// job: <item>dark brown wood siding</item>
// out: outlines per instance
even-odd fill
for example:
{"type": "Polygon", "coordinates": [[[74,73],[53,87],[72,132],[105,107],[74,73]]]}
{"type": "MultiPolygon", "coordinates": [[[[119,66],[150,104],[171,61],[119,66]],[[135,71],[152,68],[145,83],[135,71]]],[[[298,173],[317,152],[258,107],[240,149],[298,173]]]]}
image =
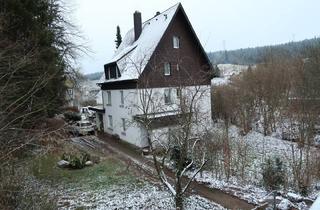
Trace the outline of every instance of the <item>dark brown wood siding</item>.
{"type": "Polygon", "coordinates": [[[166,32],[162,38],[139,80],[139,84],[142,86],[155,87],[163,87],[185,85],[189,86],[192,85],[210,85],[211,77],[211,66],[202,49],[198,40],[194,35],[191,27],[188,22],[182,9],[179,9],[175,17],[170,24],[166,32]],[[171,74],[168,76],[164,75],[164,65],[167,61],[171,64],[171,74]],[[173,37],[175,36],[179,37],[180,43],[180,49],[173,48],[173,37]]]}
{"type": "Polygon", "coordinates": [[[137,81],[135,80],[126,80],[122,81],[118,81],[106,83],[101,83],[100,85],[102,90],[114,90],[129,89],[133,89],[137,88],[137,81]]]}

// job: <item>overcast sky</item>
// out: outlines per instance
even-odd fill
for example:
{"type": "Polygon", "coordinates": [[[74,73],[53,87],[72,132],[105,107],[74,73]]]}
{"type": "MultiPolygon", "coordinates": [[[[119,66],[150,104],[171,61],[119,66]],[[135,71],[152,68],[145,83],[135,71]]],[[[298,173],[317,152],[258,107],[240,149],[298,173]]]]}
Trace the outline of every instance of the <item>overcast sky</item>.
{"type": "MultiPolygon", "coordinates": [[[[226,50],[284,43],[290,41],[296,41],[320,36],[320,29],[319,25],[320,15],[320,0],[180,0],[200,40],[206,51],[216,51],[226,48],[226,50]]],[[[122,37],[133,25],[133,13],[136,9],[142,13],[142,21],[146,20],[154,16],[157,11],[161,12],[179,2],[174,0],[77,0],[73,0],[73,20],[79,27],[86,41],[92,52],[89,56],[84,56],[79,59],[79,65],[83,73],[89,73],[103,71],[103,66],[112,56],[115,50],[115,42],[116,26],[120,25],[122,37]]]]}

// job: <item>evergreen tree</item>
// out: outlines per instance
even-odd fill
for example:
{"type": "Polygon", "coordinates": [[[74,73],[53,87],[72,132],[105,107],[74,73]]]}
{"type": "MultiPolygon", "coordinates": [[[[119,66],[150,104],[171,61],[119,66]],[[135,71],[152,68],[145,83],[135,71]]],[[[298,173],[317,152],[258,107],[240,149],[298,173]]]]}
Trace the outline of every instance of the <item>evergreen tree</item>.
{"type": "Polygon", "coordinates": [[[262,173],[263,177],[263,181],[264,185],[267,190],[273,191],[274,198],[273,209],[275,210],[276,208],[276,198],[277,190],[279,190],[280,186],[284,184],[285,180],[285,173],[283,168],[283,164],[282,162],[279,158],[275,158],[274,162],[272,159],[267,159],[267,160],[263,168],[263,172],[262,173]]]}
{"type": "Polygon", "coordinates": [[[116,44],[116,48],[117,50],[120,45],[122,41],[122,36],[121,35],[120,28],[121,27],[117,26],[116,38],[115,42],[116,44]]]}
{"type": "Polygon", "coordinates": [[[63,15],[62,4],[60,0],[0,0],[0,77],[0,128],[4,129],[9,126],[18,127],[31,127],[43,118],[50,117],[59,112],[59,110],[64,104],[66,88],[65,85],[65,79],[71,72],[71,59],[75,57],[74,49],[78,47],[72,43],[70,36],[73,26],[66,21],[63,15]]]}

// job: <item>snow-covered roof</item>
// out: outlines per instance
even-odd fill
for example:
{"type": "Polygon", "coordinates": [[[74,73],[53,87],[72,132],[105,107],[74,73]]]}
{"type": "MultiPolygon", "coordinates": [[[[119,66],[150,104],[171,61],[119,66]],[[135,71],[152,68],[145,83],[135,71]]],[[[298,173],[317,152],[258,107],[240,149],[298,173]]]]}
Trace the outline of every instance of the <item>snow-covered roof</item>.
{"type": "Polygon", "coordinates": [[[114,79],[105,80],[103,74],[103,82],[110,82],[126,80],[137,79],[144,69],[157,46],[169,25],[179,7],[180,3],[178,3],[163,12],[148,20],[142,23],[142,31],[138,39],[135,42],[134,32],[134,28],[128,31],[122,41],[119,47],[113,56],[108,62],[107,64],[116,63],[120,71],[121,77],[114,79]]]}
{"type": "MultiPolygon", "coordinates": [[[[176,110],[172,110],[170,111],[166,111],[162,112],[154,113],[147,114],[147,118],[150,119],[154,119],[164,117],[172,116],[176,116],[182,113],[180,112],[182,111],[176,110]]],[[[137,115],[134,117],[139,118],[144,117],[143,113],[142,115],[137,115]]]]}
{"type": "Polygon", "coordinates": [[[314,203],[313,203],[309,210],[316,210],[320,209],[320,194],[314,203]]]}

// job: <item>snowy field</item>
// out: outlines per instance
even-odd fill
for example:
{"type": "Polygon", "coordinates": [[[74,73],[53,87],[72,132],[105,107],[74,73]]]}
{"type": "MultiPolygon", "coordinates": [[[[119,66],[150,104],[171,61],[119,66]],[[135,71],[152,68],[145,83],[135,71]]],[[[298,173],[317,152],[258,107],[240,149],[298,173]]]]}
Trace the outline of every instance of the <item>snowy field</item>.
{"type": "Polygon", "coordinates": [[[211,84],[216,86],[220,85],[224,85],[229,83],[231,78],[236,75],[238,75],[242,72],[246,70],[247,70],[248,66],[246,65],[225,64],[224,64],[219,64],[218,67],[220,71],[220,76],[218,77],[216,77],[211,80],[211,84]]]}

